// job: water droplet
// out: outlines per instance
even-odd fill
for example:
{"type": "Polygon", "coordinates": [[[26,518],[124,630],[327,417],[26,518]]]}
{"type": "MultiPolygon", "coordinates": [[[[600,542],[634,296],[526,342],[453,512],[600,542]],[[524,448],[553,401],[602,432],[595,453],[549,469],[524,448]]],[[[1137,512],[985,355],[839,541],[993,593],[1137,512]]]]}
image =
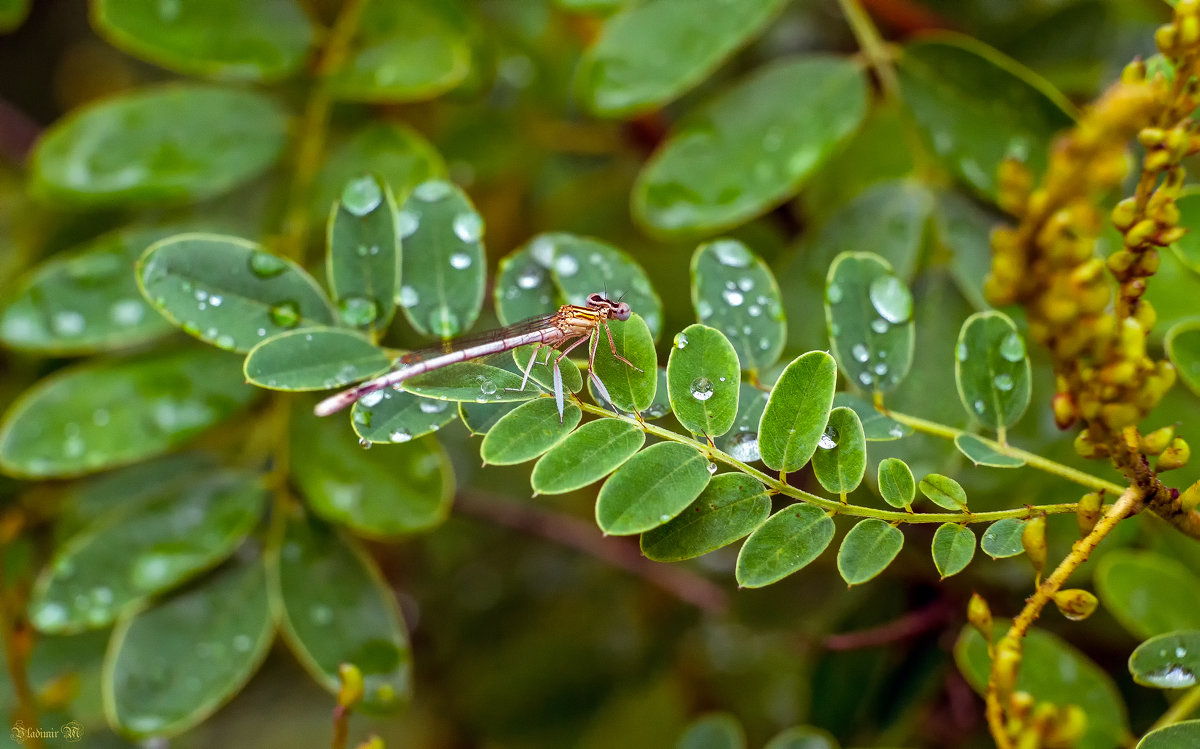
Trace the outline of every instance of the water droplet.
{"type": "Polygon", "coordinates": [[[406,442],[412,439],[412,435],[407,430],[401,429],[396,429],[389,433],[389,440],[393,443],[401,443],[406,442]]]}
{"type": "Polygon", "coordinates": [[[831,425],[827,425],[820,438],[817,446],[822,449],[832,449],[837,447],[839,435],[838,430],[831,425]]]}
{"type": "Polygon", "coordinates": [[[73,336],[81,334],[85,327],[86,321],[83,315],[78,312],[69,310],[65,310],[54,314],[51,320],[51,327],[56,335],[65,336],[73,336]]]}
{"type": "Polygon", "coordinates": [[[994,385],[998,390],[1007,392],[1011,390],[1014,386],[1013,378],[1008,373],[999,373],[993,379],[994,385]]]}
{"type": "Polygon", "coordinates": [[[378,319],[378,306],[374,300],[359,296],[350,296],[339,300],[338,307],[341,318],[348,326],[361,327],[369,325],[378,319]]]}
{"type": "Polygon", "coordinates": [[[966,361],[969,355],[969,348],[965,342],[959,342],[956,347],[956,357],[958,361],[966,361]]]}
{"type": "Polygon", "coordinates": [[[861,343],[857,343],[852,346],[851,353],[855,360],[861,363],[867,362],[870,357],[870,353],[867,347],[861,343]]]}
{"type": "Polygon", "coordinates": [[[519,288],[527,290],[537,287],[544,280],[544,272],[537,264],[528,264],[517,277],[516,281],[519,288]]]}
{"type": "Polygon", "coordinates": [[[744,268],[750,265],[753,259],[751,254],[744,244],[736,240],[722,239],[711,243],[710,248],[722,265],[731,267],[744,268]]]}
{"type": "Polygon", "coordinates": [[[837,304],[843,299],[843,291],[839,284],[829,284],[826,291],[827,300],[832,304],[837,304]]]}
{"type": "Polygon", "coordinates": [[[870,372],[864,371],[859,373],[858,378],[857,378],[861,385],[865,386],[869,386],[875,381],[873,376],[870,372]]]}
{"type": "Polygon", "coordinates": [[[698,317],[701,321],[705,320],[711,317],[714,312],[714,308],[710,302],[704,299],[700,299],[696,304],[696,309],[698,317]]]}
{"type": "Polygon", "coordinates": [[[751,304],[747,309],[747,313],[752,317],[756,317],[760,316],[762,312],[762,308],[760,306],[751,304]]]}
{"type": "Polygon", "coordinates": [[[684,333],[680,332],[675,335],[673,341],[675,348],[680,349],[684,349],[689,343],[688,339],[684,333]]]}
{"type": "Polygon", "coordinates": [[[1196,675],[1189,669],[1179,664],[1170,664],[1159,669],[1145,673],[1142,677],[1143,681],[1157,687],[1166,688],[1184,688],[1193,686],[1197,683],[1196,675]]]}
{"type": "Polygon", "coordinates": [[[32,616],[34,623],[38,629],[47,630],[52,630],[66,623],[68,619],[68,612],[66,607],[61,604],[53,602],[43,602],[34,609],[32,616]]]}
{"type": "Polygon", "coordinates": [[[382,390],[378,390],[366,394],[359,398],[358,403],[365,408],[372,408],[377,405],[383,400],[385,394],[382,390]]]}
{"type": "Polygon", "coordinates": [[[169,558],[161,554],[146,554],[135,561],[131,576],[135,586],[145,591],[154,590],[161,586],[169,577],[171,570],[171,564],[169,558]]]}
{"type": "Polygon", "coordinates": [[[886,333],[889,329],[889,325],[887,321],[881,318],[876,318],[871,321],[870,326],[874,332],[881,335],[886,333]]]}
{"type": "Polygon", "coordinates": [[[730,306],[738,306],[742,304],[744,300],[743,294],[739,291],[732,289],[726,289],[722,292],[722,296],[730,306]]]}
{"type": "Polygon", "coordinates": [[[459,252],[451,255],[449,261],[452,267],[459,270],[462,270],[470,267],[472,263],[472,257],[466,253],[459,252]]]}
{"type": "Polygon", "coordinates": [[[371,449],[373,443],[369,439],[365,438],[360,438],[358,443],[361,449],[366,450],[371,449]]]}
{"type": "Polygon", "coordinates": [[[461,330],[461,326],[458,318],[455,312],[445,307],[439,307],[430,314],[430,327],[435,334],[443,338],[449,338],[458,334],[461,330]]]}
{"type": "Polygon", "coordinates": [[[872,369],[875,375],[881,378],[885,376],[888,372],[888,366],[884,363],[881,362],[874,365],[872,369]]]}
{"type": "Polygon", "coordinates": [[[333,619],[333,611],[330,607],[323,605],[316,605],[311,608],[309,614],[311,621],[318,625],[324,625],[330,623],[333,619]]]}
{"type": "Polygon", "coordinates": [[[572,276],[578,271],[579,265],[578,260],[573,256],[569,254],[561,254],[556,257],[554,261],[554,267],[559,276],[566,277],[572,276]]]}
{"type": "Polygon", "coordinates": [[[400,305],[406,308],[411,308],[419,304],[420,297],[416,289],[411,286],[403,285],[399,290],[396,300],[400,305]]]}
{"type": "Polygon", "coordinates": [[[718,465],[714,462],[709,462],[707,465],[707,469],[710,474],[716,474],[718,469],[718,465]]]}
{"type": "Polygon", "coordinates": [[[497,391],[497,386],[495,382],[485,379],[480,385],[481,392],[485,395],[494,395],[497,391]]]}
{"type": "Polygon", "coordinates": [[[418,185],[413,191],[413,196],[419,200],[427,202],[434,202],[439,201],[447,197],[452,193],[453,189],[451,184],[443,180],[431,180],[418,185]]]}
{"type": "Polygon", "coordinates": [[[1175,657],[1183,659],[1187,654],[1187,649],[1182,646],[1177,646],[1175,650],[1175,657]]]}
{"type": "Polygon", "coordinates": [[[249,264],[252,273],[259,278],[270,278],[278,275],[284,271],[287,267],[286,262],[281,258],[269,253],[260,251],[254,251],[250,253],[249,264]]]}
{"type": "Polygon", "coordinates": [[[757,432],[751,431],[739,432],[733,439],[729,449],[729,454],[736,459],[742,462],[751,462],[759,460],[761,456],[758,443],[758,436],[757,432]]]}
{"type": "Polygon", "coordinates": [[[253,645],[253,638],[245,634],[239,634],[234,636],[232,643],[233,649],[239,652],[246,653],[252,649],[253,645]]]}
{"type": "Polygon", "coordinates": [[[744,292],[750,292],[754,287],[754,280],[748,277],[743,278],[738,280],[737,284],[739,289],[744,292]]]}
{"type": "Polygon", "coordinates": [[[101,427],[106,426],[110,420],[110,412],[106,409],[101,408],[96,410],[93,412],[92,419],[94,424],[101,427]]]}
{"type": "Polygon", "coordinates": [[[903,323],[911,318],[913,304],[911,295],[904,283],[898,278],[891,275],[877,277],[871,283],[869,289],[869,297],[873,307],[879,315],[889,322],[895,324],[903,323]]]}
{"type": "Polygon", "coordinates": [[[983,414],[985,410],[985,404],[983,400],[979,399],[974,401],[973,406],[974,409],[977,414],[983,414]]]}
{"type": "Polygon", "coordinates": [[[346,210],[356,216],[364,216],[377,208],[383,200],[383,190],[375,178],[370,176],[364,176],[349,182],[344,188],[341,197],[341,203],[346,210]]]}
{"type": "Polygon", "coordinates": [[[664,522],[664,523],[670,520],[671,516],[668,514],[664,513],[660,515],[660,522],[664,522]]]}
{"type": "Polygon", "coordinates": [[[711,381],[705,377],[698,377],[692,381],[689,389],[692,396],[699,401],[706,401],[714,395],[715,391],[715,387],[711,381]]]}
{"type": "Polygon", "coordinates": [[[214,307],[219,307],[223,302],[223,298],[218,295],[211,295],[208,301],[210,305],[214,307]]]}
{"type": "Polygon", "coordinates": [[[455,216],[452,223],[454,233],[458,238],[464,242],[479,242],[483,234],[483,222],[481,217],[477,214],[473,212],[464,212],[455,216]]]}
{"type": "Polygon", "coordinates": [[[220,334],[215,338],[214,342],[217,347],[226,350],[230,350],[234,349],[236,342],[232,335],[226,334],[220,334]]]}
{"type": "Polygon", "coordinates": [[[273,324],[279,327],[289,328],[294,327],[299,324],[301,317],[299,307],[295,302],[289,301],[285,301],[272,306],[269,311],[270,318],[273,324]]]}
{"type": "Polygon", "coordinates": [[[119,300],[113,304],[110,310],[110,319],[115,323],[119,325],[134,325],[138,323],[143,319],[145,312],[145,305],[140,301],[135,299],[119,300]]]}
{"type": "Polygon", "coordinates": [[[1004,359],[1011,362],[1020,362],[1025,358],[1026,350],[1023,340],[1019,334],[1015,331],[1010,331],[1001,342],[999,348],[999,352],[1004,359]]]}
{"type": "Polygon", "coordinates": [[[445,401],[429,399],[423,399],[419,401],[419,410],[424,413],[429,414],[436,414],[445,412],[449,404],[445,401]]]}
{"type": "Polygon", "coordinates": [[[770,349],[770,341],[766,337],[762,337],[759,342],[759,348],[764,351],[770,349]]]}

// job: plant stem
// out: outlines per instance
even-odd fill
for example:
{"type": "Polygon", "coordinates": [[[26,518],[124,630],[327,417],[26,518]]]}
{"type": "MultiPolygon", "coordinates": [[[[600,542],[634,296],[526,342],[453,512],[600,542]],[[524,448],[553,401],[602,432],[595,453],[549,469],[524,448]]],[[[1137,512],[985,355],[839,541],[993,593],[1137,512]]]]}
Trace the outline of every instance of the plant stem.
{"type": "MultiPolygon", "coordinates": [[[[21,607],[16,599],[16,587],[12,589],[0,589],[0,637],[3,641],[4,655],[8,673],[17,701],[13,717],[31,729],[36,729],[38,725],[36,702],[28,679],[27,664],[28,649],[19,642],[20,611],[21,607]]],[[[0,549],[0,582],[7,580],[8,572],[6,568],[3,551],[0,549]]],[[[38,749],[44,746],[42,739],[35,735],[28,737],[29,746],[38,749]]]]}
{"type": "Polygon", "coordinates": [[[899,85],[896,73],[884,43],[878,31],[858,0],[839,0],[842,12],[865,57],[878,76],[881,88],[887,98],[895,100],[899,98],[899,85]]]}
{"type": "Polygon", "coordinates": [[[1200,709],[1200,686],[1196,686],[1186,692],[1168,708],[1166,712],[1155,722],[1147,732],[1173,724],[1189,718],[1194,713],[1200,709]]]}

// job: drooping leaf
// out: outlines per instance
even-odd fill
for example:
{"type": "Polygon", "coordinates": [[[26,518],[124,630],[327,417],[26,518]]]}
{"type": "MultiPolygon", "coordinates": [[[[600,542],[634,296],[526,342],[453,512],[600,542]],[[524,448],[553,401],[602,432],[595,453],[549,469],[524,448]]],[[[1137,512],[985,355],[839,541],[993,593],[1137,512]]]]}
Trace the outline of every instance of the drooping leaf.
{"type": "Polygon", "coordinates": [[[732,344],[744,370],[763,370],[777,361],[786,339],[786,328],[780,291],[769,268],[741,242],[731,239],[720,239],[698,247],[691,260],[691,296],[699,321],[722,332],[732,344]]]}
{"type": "Polygon", "coordinates": [[[269,253],[256,243],[233,236],[194,233],[175,235],[152,245],[138,262],[137,275],[144,296],[164,315],[188,334],[224,349],[245,352],[264,339],[295,328],[335,324],[335,319],[329,302],[315,280],[294,262],[269,253]]]}
{"type": "Polygon", "coordinates": [[[634,215],[646,228],[662,234],[713,232],[741,223],[770,209],[796,192],[805,181],[861,123],[866,113],[866,84],[861,69],[850,61],[831,57],[806,57],[785,60],[763,68],[690,115],[681,129],[671,134],[638,175],[632,199],[634,215]]]}
{"type": "Polygon", "coordinates": [[[834,445],[826,447],[819,443],[819,449],[812,455],[812,465],[815,476],[824,489],[832,493],[846,493],[854,490],[861,482],[866,468],[866,448],[862,425],[854,411],[845,407],[832,409],[824,434],[834,445]]]}
{"type": "Polygon", "coordinates": [[[641,533],[664,524],[682,512],[703,490],[710,480],[706,458],[691,446],[673,442],[664,442],[650,446],[625,462],[602,486],[596,505],[596,522],[604,532],[611,535],[631,535],[641,533]]]}
{"type": "Polygon", "coordinates": [[[815,560],[828,546],[834,535],[834,523],[825,511],[813,505],[798,503],[781,509],[753,532],[743,545],[738,557],[736,568],[736,578],[740,586],[754,588],[771,584],[797,571],[815,560]]]}
{"type": "Polygon", "coordinates": [[[407,634],[394,595],[367,554],[333,530],[302,519],[289,520],[281,545],[269,558],[270,590],[281,616],[281,630],[302,665],[320,685],[336,695],[339,688],[338,668],[341,663],[352,663],[362,672],[364,684],[362,708],[375,712],[397,709],[410,698],[412,661],[407,634]]]}
{"type": "Polygon", "coordinates": [[[431,180],[416,186],[397,214],[397,224],[402,243],[401,264],[401,285],[397,292],[396,301],[413,327],[425,335],[449,338],[462,334],[474,324],[482,306],[486,271],[482,241],[484,229],[483,220],[465,194],[452,183],[442,180],[431,180]]]}
{"type": "Polygon", "coordinates": [[[1031,396],[1031,372],[1024,341],[1013,322],[1002,312],[988,311],[974,314],[965,321],[960,331],[955,354],[955,372],[959,395],[965,409],[984,426],[994,430],[1002,430],[1014,424],[1025,411],[1031,396]]]}
{"type": "Polygon", "coordinates": [[[225,559],[259,521],[268,496],[252,476],[220,471],[176,492],[166,493],[108,517],[105,522],[87,529],[63,546],[37,580],[29,608],[30,620],[42,633],[68,633],[110,625],[123,610],[174,586],[225,559]]]}
{"type": "Polygon", "coordinates": [[[635,313],[626,321],[609,320],[608,325],[617,352],[634,366],[618,360],[613,356],[606,333],[600,332],[595,361],[595,372],[604,384],[615,407],[627,412],[640,411],[649,407],[654,400],[658,382],[657,359],[651,332],[643,318],[635,313]]]}
{"type": "Polygon", "coordinates": [[[874,407],[870,401],[848,392],[840,392],[835,394],[833,402],[834,407],[847,407],[852,409],[858,416],[862,425],[866,441],[891,441],[900,439],[913,433],[912,427],[894,420],[886,416],[874,407]]]}
{"type": "Polygon", "coordinates": [[[243,369],[247,381],[260,387],[277,390],[295,391],[333,389],[381,373],[390,368],[392,361],[385,350],[372,343],[361,334],[343,328],[314,327],[277,334],[253,347],[244,362],[243,369]]]}
{"type": "Polygon", "coordinates": [[[929,474],[919,482],[918,488],[929,500],[946,509],[965,512],[967,508],[967,498],[965,492],[960,484],[951,478],[938,474],[929,474]]]}
{"type": "Polygon", "coordinates": [[[861,584],[877,576],[892,562],[903,546],[904,538],[900,530],[877,518],[865,518],[852,527],[843,540],[838,552],[837,563],[839,572],[848,585],[861,584]]]}
{"type": "Polygon", "coordinates": [[[1200,630],[1183,630],[1150,638],[1139,645],[1130,656],[1128,666],[1134,680],[1143,685],[1163,689],[1181,689],[1195,686],[1200,672],[1200,630]]]}
{"type": "Polygon", "coordinates": [[[737,718],[727,713],[711,713],[692,722],[686,729],[676,745],[675,749],[746,749],[745,736],[741,725],[737,718]]]}
{"type": "Polygon", "coordinates": [[[1172,326],[1165,334],[1163,344],[1169,359],[1175,367],[1180,380],[1195,394],[1200,395],[1200,318],[1181,321],[1172,326]]]}
{"type": "Polygon", "coordinates": [[[1026,521],[1016,518],[1004,518],[993,523],[985,530],[980,543],[980,548],[994,559],[1011,557],[1023,553],[1022,535],[1026,521]]]}
{"type": "Polygon", "coordinates": [[[32,387],[10,406],[0,423],[0,465],[6,473],[33,478],[73,476],[97,471],[159,455],[236,413],[255,397],[257,390],[244,384],[237,359],[217,350],[201,348],[150,352],[127,358],[99,360],[63,369],[32,387]]]}
{"type": "Polygon", "coordinates": [[[641,449],[646,435],[635,425],[615,419],[600,419],[583,425],[539,459],[531,473],[531,484],[535,492],[543,494],[561,494],[581,488],[611,473],[641,449]]]}
{"type": "Polygon", "coordinates": [[[943,579],[956,574],[966,568],[974,557],[976,542],[975,534],[969,527],[946,522],[936,530],[932,543],[932,557],[939,574],[943,579]]]}
{"type": "Polygon", "coordinates": [[[368,330],[375,336],[385,331],[395,312],[395,300],[399,278],[399,242],[396,204],[387,183],[372,175],[365,175],[349,181],[332,210],[328,228],[326,270],[333,296],[343,325],[368,330]]]}
{"type": "MultiPolygon", "coordinates": [[[[456,418],[458,411],[450,401],[424,397],[388,388],[363,396],[354,405],[351,412],[351,422],[358,437],[370,443],[402,443],[436,431],[456,418]]],[[[484,407],[492,404],[469,404],[484,407]]]]}
{"type": "Polygon", "coordinates": [[[1025,465],[1025,460],[1019,457],[1003,454],[978,437],[968,433],[959,433],[953,441],[957,449],[977,466],[985,466],[1005,468],[1015,468],[1025,465]]]}
{"type": "Polygon", "coordinates": [[[670,401],[673,411],[683,427],[694,433],[714,437],[725,434],[732,426],[737,413],[741,370],[735,349],[730,342],[720,331],[702,324],[692,324],[675,336],[667,367],[667,377],[670,401]]]}
{"type": "Polygon", "coordinates": [[[376,120],[362,127],[331,149],[317,178],[310,210],[316,215],[323,215],[340,197],[347,183],[367,173],[376,175],[384,180],[398,199],[406,196],[419,184],[431,179],[444,177],[446,168],[441,156],[432,145],[414,130],[398,122],[376,120]]]}
{"type": "Polygon", "coordinates": [[[833,354],[846,377],[858,387],[868,391],[885,392],[895,388],[907,374],[912,362],[914,338],[911,295],[902,280],[895,276],[887,262],[872,254],[847,252],[838,256],[829,269],[825,291],[827,324],[833,354]]]}
{"type": "Polygon", "coordinates": [[[758,528],[768,517],[771,507],[770,498],[764,486],[755,479],[740,473],[729,473],[713,477],[704,490],[683,512],[667,523],[642,534],[640,544],[643,554],[650,559],[662,562],[672,562],[697,557],[732,543],[758,528]]]}
{"type": "Polygon", "coordinates": [[[798,357],[789,364],[777,380],[766,405],[759,426],[759,447],[763,462],[773,470],[793,472],[806,464],[815,452],[828,420],[836,384],[837,370],[832,357],[823,352],[813,351],[798,357]]]}
{"type": "Polygon", "coordinates": [[[538,457],[565,439],[578,424],[582,416],[580,409],[573,403],[565,403],[564,414],[560,417],[555,400],[548,398],[540,398],[524,404],[500,418],[483,439],[480,450],[481,456],[486,463],[498,465],[511,465],[521,463],[538,457]]]}
{"type": "Polygon", "coordinates": [[[1096,571],[1095,581],[1096,591],[1104,607],[1126,629],[1140,639],[1179,630],[1200,629],[1200,610],[1193,603],[1200,599],[1200,577],[1179,561],[1156,553],[1119,550],[1107,554],[1101,559],[1096,571]]]}
{"type": "Polygon", "coordinates": [[[120,621],[114,633],[105,664],[104,697],[114,721],[122,731],[133,737],[174,736],[198,724],[241,690],[267,655],[274,633],[263,565],[258,559],[222,570],[197,586],[120,621]]]}
{"type": "Polygon", "coordinates": [[[270,99],[253,91],[191,84],[177,84],[118,95],[89,106],[61,120],[43,134],[34,151],[31,164],[34,189],[55,201],[83,206],[98,206],[139,202],[195,200],[223,193],[263,172],[281,156],[287,137],[287,115],[270,99]]]}
{"type": "Polygon", "coordinates": [[[916,487],[912,471],[905,462],[897,458],[886,458],[879,463],[877,474],[877,480],[880,493],[884,500],[891,506],[902,509],[908,509],[914,500],[916,487]]]}

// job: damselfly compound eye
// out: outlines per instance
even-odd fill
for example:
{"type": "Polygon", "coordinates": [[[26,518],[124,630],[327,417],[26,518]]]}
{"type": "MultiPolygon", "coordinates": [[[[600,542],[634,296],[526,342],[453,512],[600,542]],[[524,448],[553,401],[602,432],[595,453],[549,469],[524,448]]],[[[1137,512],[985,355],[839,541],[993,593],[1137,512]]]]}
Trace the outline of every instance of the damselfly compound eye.
{"type": "Polygon", "coordinates": [[[612,316],[619,321],[624,321],[628,320],[631,314],[631,308],[629,304],[624,302],[620,302],[616,306],[612,316]]]}

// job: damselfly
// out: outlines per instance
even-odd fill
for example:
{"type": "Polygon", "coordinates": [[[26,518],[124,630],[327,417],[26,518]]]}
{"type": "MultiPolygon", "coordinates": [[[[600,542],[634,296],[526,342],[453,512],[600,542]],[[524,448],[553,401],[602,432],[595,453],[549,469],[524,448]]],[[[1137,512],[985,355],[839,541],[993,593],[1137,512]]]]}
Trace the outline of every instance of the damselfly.
{"type": "Polygon", "coordinates": [[[585,306],[565,305],[555,312],[529,319],[467,339],[452,340],[443,345],[409,353],[401,357],[392,371],[325,399],[314,408],[317,416],[327,416],[352,404],[367,394],[390,387],[396,387],[405,380],[453,364],[530,345],[536,346],[523,373],[520,390],[524,390],[539,352],[543,348],[547,349],[546,363],[553,357],[552,375],[554,395],[561,421],[564,410],[564,393],[559,361],[579,345],[589,341],[588,374],[601,397],[606,401],[611,402],[606,388],[594,371],[594,360],[602,328],[607,335],[609,346],[615,358],[631,367],[640,370],[617,352],[608,320],[624,321],[629,319],[632,310],[627,302],[609,300],[601,293],[592,293],[586,299],[585,306]]]}

